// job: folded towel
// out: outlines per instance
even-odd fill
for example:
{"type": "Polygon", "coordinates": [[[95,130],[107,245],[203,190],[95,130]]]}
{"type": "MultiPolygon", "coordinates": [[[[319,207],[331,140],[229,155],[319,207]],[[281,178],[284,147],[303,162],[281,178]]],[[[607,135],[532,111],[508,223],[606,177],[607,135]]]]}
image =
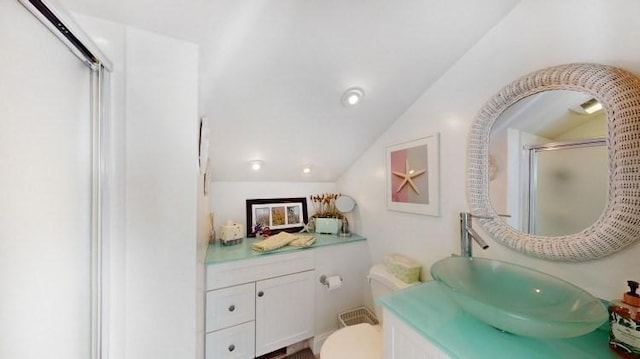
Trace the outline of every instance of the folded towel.
{"type": "Polygon", "coordinates": [[[310,247],[315,241],[315,237],[312,235],[304,235],[298,234],[296,239],[289,243],[290,246],[301,247],[310,247]]]}
{"type": "Polygon", "coordinates": [[[251,248],[256,251],[261,252],[266,252],[275,250],[283,247],[289,245],[300,247],[309,247],[314,243],[315,239],[312,235],[301,235],[288,233],[283,231],[275,235],[270,236],[266,239],[261,241],[257,241],[251,244],[251,248]]]}
{"type": "Polygon", "coordinates": [[[281,232],[277,234],[270,236],[265,240],[259,241],[254,242],[251,246],[253,250],[261,252],[271,251],[283,247],[287,245],[297,238],[295,235],[285,232],[281,232]]]}

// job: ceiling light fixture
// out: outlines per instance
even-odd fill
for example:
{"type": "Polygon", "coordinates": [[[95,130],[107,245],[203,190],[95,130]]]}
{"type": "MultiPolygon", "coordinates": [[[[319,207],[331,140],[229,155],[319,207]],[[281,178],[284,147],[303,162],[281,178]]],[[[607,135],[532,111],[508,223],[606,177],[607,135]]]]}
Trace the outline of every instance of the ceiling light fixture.
{"type": "Polygon", "coordinates": [[[348,107],[353,107],[360,103],[365,95],[364,90],[358,87],[354,87],[346,90],[343,95],[341,99],[343,106],[348,107]]]}
{"type": "Polygon", "coordinates": [[[586,113],[591,114],[595,113],[603,108],[602,104],[597,100],[594,98],[592,98],[582,103],[580,106],[586,113]]]}
{"type": "Polygon", "coordinates": [[[304,174],[308,174],[311,173],[311,167],[309,166],[304,166],[302,170],[304,174]]]}
{"type": "Polygon", "coordinates": [[[255,160],[250,162],[251,169],[255,171],[259,171],[262,167],[264,165],[263,161],[257,160],[255,160]]]}
{"type": "Polygon", "coordinates": [[[589,115],[597,112],[603,109],[602,105],[596,98],[591,98],[574,107],[569,108],[574,112],[583,115],[589,115]]]}

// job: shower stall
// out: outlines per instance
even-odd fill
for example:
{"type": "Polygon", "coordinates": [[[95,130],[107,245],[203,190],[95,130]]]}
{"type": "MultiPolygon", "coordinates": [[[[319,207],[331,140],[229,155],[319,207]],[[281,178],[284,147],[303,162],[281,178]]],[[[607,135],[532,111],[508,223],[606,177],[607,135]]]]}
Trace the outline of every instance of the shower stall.
{"type": "Polygon", "coordinates": [[[104,310],[102,280],[103,219],[108,214],[104,202],[106,170],[105,163],[105,105],[110,63],[61,9],[57,9],[45,0],[0,1],[0,182],[0,358],[58,358],[73,359],[100,358],[102,354],[101,333],[106,324],[102,321],[104,310]]]}

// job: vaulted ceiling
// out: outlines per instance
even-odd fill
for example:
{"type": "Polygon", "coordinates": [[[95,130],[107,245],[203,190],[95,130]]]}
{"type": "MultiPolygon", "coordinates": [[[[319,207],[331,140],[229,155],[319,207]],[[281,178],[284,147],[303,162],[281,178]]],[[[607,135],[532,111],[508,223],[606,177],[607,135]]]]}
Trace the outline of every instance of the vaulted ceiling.
{"type": "Polygon", "coordinates": [[[517,0],[211,0],[58,0],[69,10],[122,23],[199,44],[200,112],[207,117],[211,132],[211,157],[214,181],[334,181],[432,84],[505,15],[517,4],[517,0]],[[348,108],[342,105],[341,98],[345,89],[356,86],[364,90],[365,98],[358,106],[348,108]],[[249,162],[253,160],[264,161],[263,169],[257,172],[250,170],[249,162]],[[312,172],[304,175],[301,168],[311,166],[312,172]]]}

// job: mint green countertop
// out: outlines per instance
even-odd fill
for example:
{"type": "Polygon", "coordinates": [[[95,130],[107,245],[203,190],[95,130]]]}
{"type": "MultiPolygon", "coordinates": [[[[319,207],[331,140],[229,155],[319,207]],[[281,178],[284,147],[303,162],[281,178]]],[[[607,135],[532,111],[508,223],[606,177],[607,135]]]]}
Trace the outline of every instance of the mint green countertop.
{"type": "Polygon", "coordinates": [[[259,239],[253,238],[244,238],[243,242],[237,245],[225,246],[221,245],[219,240],[209,245],[207,251],[205,262],[206,265],[221,263],[231,261],[247,259],[290,252],[310,249],[325,246],[342,244],[365,240],[365,238],[356,234],[346,237],[341,237],[337,235],[323,234],[314,233],[316,240],[312,246],[307,248],[301,248],[286,246],[277,250],[264,253],[253,251],[250,244],[259,239]]]}
{"type": "Polygon", "coordinates": [[[420,334],[433,343],[453,358],[466,359],[502,359],[552,358],[571,359],[575,358],[586,359],[597,359],[618,358],[608,346],[608,332],[602,328],[583,336],[566,339],[535,339],[502,332],[476,319],[464,312],[454,303],[436,281],[431,281],[379,298],[377,302],[396,315],[420,334]]]}

